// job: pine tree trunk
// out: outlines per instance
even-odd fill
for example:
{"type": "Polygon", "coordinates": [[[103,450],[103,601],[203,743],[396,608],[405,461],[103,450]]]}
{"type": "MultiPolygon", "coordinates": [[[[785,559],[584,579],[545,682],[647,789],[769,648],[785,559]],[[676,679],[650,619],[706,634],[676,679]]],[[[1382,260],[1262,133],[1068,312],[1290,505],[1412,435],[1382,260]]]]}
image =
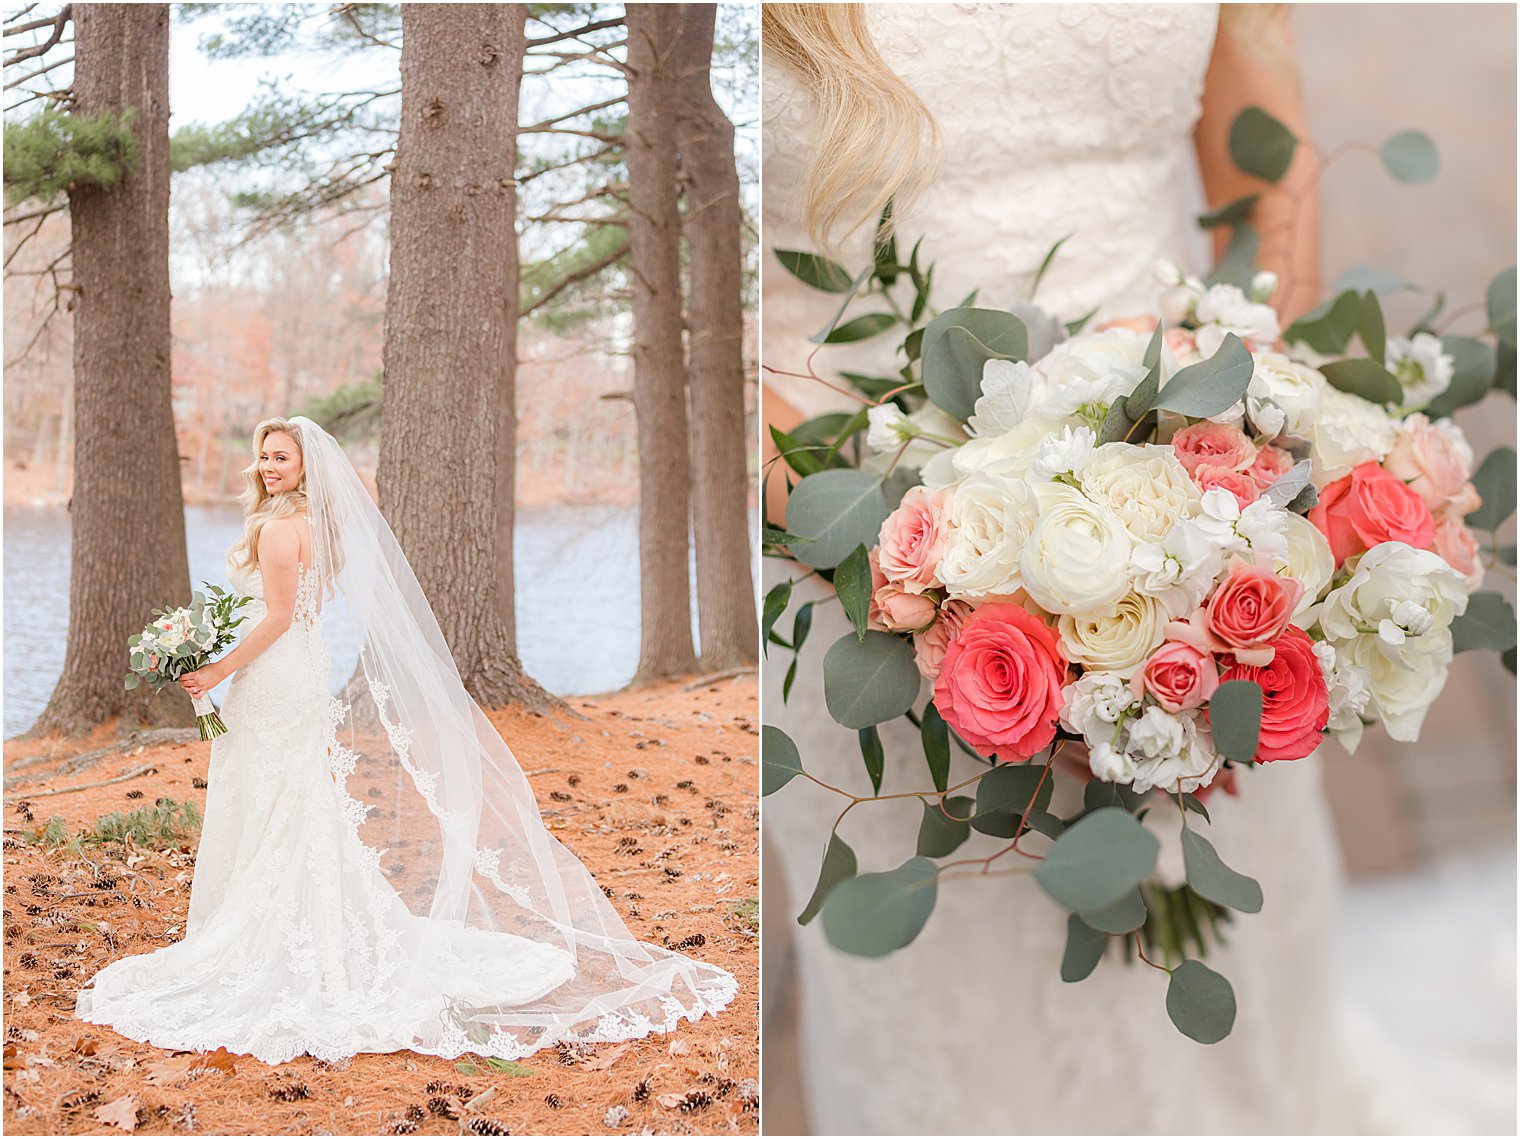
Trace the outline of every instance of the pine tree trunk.
{"type": "Polygon", "coordinates": [[[680,15],[672,5],[632,4],[625,9],[628,38],[628,122],[624,145],[629,181],[628,239],[633,298],[635,383],[634,396],[639,452],[640,522],[641,651],[634,682],[689,673],[696,668],[691,636],[689,556],[689,464],[679,261],[680,227],[675,136],[678,83],[670,58],[671,44],[680,27],[680,15]]]}
{"type": "Polygon", "coordinates": [[[111,189],[80,185],[70,191],[74,301],[74,482],[70,505],[72,548],[68,642],[62,676],[31,734],[79,735],[119,715],[125,723],[190,724],[193,720],[189,699],[176,687],[155,696],[145,687],[126,692],[127,637],[142,630],[155,608],[188,602],[190,592],[178,448],[171,402],[171,348],[168,211],[170,186],[168,80],[169,7],[159,4],[78,4],[74,6],[76,113],[130,112],[140,160],[135,172],[111,189]]]}
{"type": "Polygon", "coordinates": [[[513,385],[518,294],[515,168],[518,94],[526,45],[522,4],[404,4],[401,126],[391,178],[391,256],[385,316],[383,408],[378,480],[382,506],[438,619],[470,695],[487,707],[516,702],[539,708],[557,703],[522,670],[507,615],[512,607],[511,538],[515,428],[513,385]]]}
{"type": "Polygon", "coordinates": [[[744,403],[741,212],[733,126],[714,98],[710,82],[716,7],[709,4],[682,4],[672,62],[679,75],[680,168],[687,198],[683,227],[689,256],[688,365],[692,477],[692,528],[694,535],[702,669],[713,671],[756,662],[757,638],[748,502],[750,440],[746,427],[744,403]]]}

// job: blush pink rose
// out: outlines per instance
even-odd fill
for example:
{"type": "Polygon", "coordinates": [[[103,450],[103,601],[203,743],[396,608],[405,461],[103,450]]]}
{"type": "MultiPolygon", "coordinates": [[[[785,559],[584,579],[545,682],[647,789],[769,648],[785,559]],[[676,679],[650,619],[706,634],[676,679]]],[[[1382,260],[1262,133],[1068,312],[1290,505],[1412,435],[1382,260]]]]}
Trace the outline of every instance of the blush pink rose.
{"type": "Polygon", "coordinates": [[[925,629],[936,620],[936,607],[932,597],[924,594],[909,593],[896,583],[888,582],[873,593],[872,601],[877,618],[885,629],[894,632],[912,632],[925,629]]]}
{"type": "Polygon", "coordinates": [[[1289,626],[1274,644],[1275,651],[1271,663],[1260,667],[1237,663],[1221,677],[1221,683],[1237,680],[1252,680],[1262,688],[1263,704],[1259,741],[1255,759],[1260,762],[1301,759],[1316,748],[1329,717],[1329,696],[1326,682],[1309,636],[1296,626],[1289,626]]]}
{"type": "Polygon", "coordinates": [[[1375,462],[1369,461],[1354,468],[1350,474],[1329,484],[1321,493],[1318,503],[1309,513],[1308,518],[1328,539],[1338,568],[1348,559],[1384,542],[1398,541],[1420,550],[1430,550],[1434,537],[1435,525],[1430,511],[1415,491],[1375,462]]]}
{"type": "Polygon", "coordinates": [[[1137,697],[1149,692],[1167,712],[1176,713],[1202,706],[1217,690],[1219,673],[1212,657],[1189,644],[1171,641],[1158,648],[1130,684],[1137,697]]]}
{"type": "Polygon", "coordinates": [[[1233,650],[1259,650],[1277,640],[1288,626],[1305,588],[1297,578],[1280,576],[1266,568],[1250,564],[1237,557],[1232,561],[1227,575],[1204,605],[1204,616],[1209,633],[1233,650]]]}
{"type": "Polygon", "coordinates": [[[1055,735],[1067,665],[1055,632],[1035,615],[1016,605],[997,604],[978,607],[948,644],[935,686],[935,704],[944,719],[967,743],[1006,762],[1027,760],[1049,745],[1055,735]]]}
{"type": "Polygon", "coordinates": [[[1188,472],[1196,478],[1199,468],[1205,465],[1231,471],[1246,471],[1256,459],[1257,447],[1238,427],[1202,421],[1183,428],[1172,437],[1171,444],[1177,457],[1188,472]]]}
{"type": "Polygon", "coordinates": [[[1260,491],[1265,491],[1292,469],[1295,461],[1289,452],[1276,446],[1268,445],[1260,449],[1248,473],[1260,491]]]}
{"type": "Polygon", "coordinates": [[[1432,513],[1460,503],[1470,489],[1468,464],[1471,455],[1464,457],[1455,441],[1431,423],[1425,415],[1416,413],[1408,417],[1398,432],[1394,447],[1383,463],[1384,470],[1408,485],[1421,499],[1432,513]]]}
{"type": "Polygon", "coordinates": [[[1201,492],[1216,488],[1228,491],[1236,500],[1242,510],[1260,497],[1261,489],[1251,473],[1204,464],[1195,471],[1193,477],[1201,492]]]}
{"type": "Polygon", "coordinates": [[[1472,591],[1481,587],[1484,576],[1479,547],[1473,532],[1465,524],[1461,516],[1453,513],[1445,513],[1437,518],[1433,546],[1433,550],[1464,579],[1468,589],[1472,591]]]}
{"type": "Polygon", "coordinates": [[[938,679],[949,642],[960,630],[973,609],[969,603],[959,600],[949,600],[941,606],[934,624],[913,638],[915,662],[921,674],[932,683],[938,679]]]}
{"type": "Polygon", "coordinates": [[[1200,356],[1194,331],[1174,327],[1166,330],[1163,335],[1163,343],[1182,364],[1198,360],[1200,356]]]}
{"type": "Polygon", "coordinates": [[[1158,319],[1154,316],[1141,315],[1129,317],[1111,319],[1097,326],[1096,331],[1106,331],[1112,329],[1123,329],[1147,335],[1153,333],[1158,319]]]}
{"type": "Polygon", "coordinates": [[[876,600],[876,593],[887,584],[887,579],[880,569],[877,550],[873,548],[868,551],[868,559],[872,580],[871,593],[868,610],[868,624],[877,627],[882,627],[881,615],[876,600]]]}
{"type": "Polygon", "coordinates": [[[947,496],[945,491],[920,485],[909,489],[898,506],[883,523],[879,535],[878,564],[887,581],[899,583],[907,592],[916,593],[941,585],[937,577],[938,564],[951,535],[947,518],[947,496]]]}

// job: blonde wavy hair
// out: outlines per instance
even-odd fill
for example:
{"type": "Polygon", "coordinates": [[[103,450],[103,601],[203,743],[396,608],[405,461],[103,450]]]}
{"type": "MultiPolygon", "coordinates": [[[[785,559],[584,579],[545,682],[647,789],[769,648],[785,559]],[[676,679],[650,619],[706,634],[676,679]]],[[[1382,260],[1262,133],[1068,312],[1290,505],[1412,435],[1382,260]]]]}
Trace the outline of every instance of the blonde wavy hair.
{"type": "MultiPolygon", "coordinates": [[[[835,236],[845,237],[877,216],[890,199],[897,214],[921,196],[938,173],[941,153],[937,125],[925,104],[887,65],[873,44],[860,3],[767,3],[762,6],[762,51],[765,57],[789,70],[811,93],[819,114],[815,142],[804,182],[804,217],[815,248],[832,253],[835,236]]],[[[1241,47],[1283,69],[1297,81],[1282,15],[1288,5],[1227,3],[1220,6],[1220,28],[1241,47]]]]}
{"type": "Polygon", "coordinates": [[[245,513],[245,531],[243,540],[232,548],[230,555],[235,564],[249,571],[258,569],[258,540],[263,527],[273,520],[292,516],[307,509],[306,478],[303,453],[303,471],[296,489],[271,495],[259,474],[259,454],[268,435],[279,431],[291,436],[297,449],[301,449],[301,433],[298,426],[280,416],[262,420],[254,429],[252,440],[253,461],[242,473],[246,486],[240,497],[245,513]]]}

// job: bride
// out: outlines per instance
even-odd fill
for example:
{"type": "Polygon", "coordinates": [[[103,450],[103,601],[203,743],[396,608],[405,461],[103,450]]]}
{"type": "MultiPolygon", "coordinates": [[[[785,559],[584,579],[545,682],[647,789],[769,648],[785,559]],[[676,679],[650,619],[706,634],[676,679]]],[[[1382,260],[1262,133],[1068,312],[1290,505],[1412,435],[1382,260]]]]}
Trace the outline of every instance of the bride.
{"type": "MultiPolygon", "coordinates": [[[[1071,233],[1040,285],[1040,306],[1070,321],[1102,305],[1096,320],[1156,310],[1152,264],[1160,257],[1205,268],[1207,251],[1188,249],[1189,214],[1203,210],[1192,153],[1210,206],[1258,191],[1263,263],[1284,281],[1275,302],[1292,316],[1314,304],[1318,273],[1314,195],[1302,160],[1276,189],[1246,180],[1229,165],[1226,138],[1235,113],[1254,102],[1304,134],[1282,9],[1211,5],[767,4],[764,29],[764,229],[766,247],[829,250],[852,271],[871,262],[871,223],[891,195],[900,249],[923,237],[921,264],[935,264],[934,299],[943,308],[981,287],[979,304],[997,308],[1027,299],[1035,272],[1054,240],[1071,233]],[[1300,225],[1289,226],[1295,193],[1306,202],[1300,225]]],[[[1235,982],[1239,1011],[1232,1036],[1208,1048],[1182,1037],[1166,1019],[1163,979],[1110,958],[1080,985],[1059,981],[1066,915],[1025,874],[945,883],[925,929],[906,949],[874,961],[832,951],[817,921],[803,928],[791,921],[812,892],[839,800],[800,778],[765,800],[766,872],[783,876],[793,937],[799,999],[798,1055],[814,1132],[822,1134],[1091,1133],[1332,1133],[1376,1127],[1335,1030],[1329,956],[1339,865],[1316,757],[1241,776],[1238,797],[1214,795],[1212,836],[1226,862],[1259,878],[1269,902],[1261,914],[1241,916],[1212,965],[1235,982]]],[[[857,796],[872,794],[851,733],[829,718],[820,686],[797,685],[783,704],[781,662],[766,673],[765,718],[792,736],[810,773],[857,796]]],[[[835,302],[775,270],[764,275],[762,344],[768,366],[797,373],[835,302]]],[[[921,807],[906,799],[859,805],[839,827],[864,872],[892,869],[909,855],[921,807]]],[[[785,431],[804,417],[848,409],[824,385],[766,375],[765,418],[785,431]]],[[[792,603],[818,601],[798,673],[819,676],[823,652],[850,627],[815,579],[797,584],[792,603]]],[[[916,731],[900,720],[879,726],[888,759],[882,795],[926,787],[916,731]]],[[[893,376],[902,362],[873,341],[819,350],[813,368],[893,376]]],[[[1057,813],[1082,801],[1075,779],[1057,788],[1057,813]]],[[[991,855],[1003,841],[973,834],[966,856],[991,855]]],[[[771,562],[768,584],[803,576],[794,565],[771,562]]],[[[952,785],[977,773],[968,758],[955,754],[952,785]]],[[[778,475],[767,498],[774,509],[786,490],[778,475]]]]}
{"type": "Polygon", "coordinates": [[[633,938],[583,865],[545,830],[526,779],[505,743],[462,685],[438,626],[394,536],[335,440],[309,418],[263,420],[254,431],[255,462],[246,470],[246,534],[227,554],[232,591],[251,597],[252,628],[228,655],[180,680],[193,697],[234,675],[223,714],[230,731],[213,742],[206,807],[184,939],[166,948],[110,963],[77,998],[78,1017],[163,1048],[205,1050],[223,1047],[273,1065],[304,1053],[329,1061],[360,1053],[408,1049],[450,1058],[465,1052],[510,1060],[561,1041],[601,1042],[639,1038],[722,1009],[737,992],[730,973],[633,938]],[[342,629],[359,648],[359,674],[341,698],[328,696],[329,642],[342,629]]]}

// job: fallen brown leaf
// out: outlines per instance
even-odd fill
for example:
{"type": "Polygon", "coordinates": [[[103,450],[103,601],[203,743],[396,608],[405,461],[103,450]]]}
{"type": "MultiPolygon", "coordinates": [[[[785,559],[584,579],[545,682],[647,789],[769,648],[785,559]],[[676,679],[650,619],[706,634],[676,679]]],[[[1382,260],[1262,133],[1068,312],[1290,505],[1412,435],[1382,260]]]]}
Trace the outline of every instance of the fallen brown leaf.
{"type": "Polygon", "coordinates": [[[17,1006],[22,1007],[28,1006],[33,1001],[31,996],[26,990],[12,995],[11,999],[17,1006]]]}
{"type": "Polygon", "coordinates": [[[619,1059],[631,1049],[632,1045],[630,1041],[620,1045],[601,1055],[581,1058],[578,1062],[578,1066],[587,1071],[600,1071],[608,1069],[619,1059]]]}
{"type": "Polygon", "coordinates": [[[92,1114],[93,1118],[101,1123],[117,1127],[128,1133],[136,1130],[139,1102],[135,1095],[130,1094],[96,1109],[92,1114]]]}
{"type": "Polygon", "coordinates": [[[229,1052],[225,1047],[220,1047],[215,1052],[202,1054],[192,1066],[192,1070],[200,1070],[215,1069],[231,1074],[235,1072],[235,1066],[238,1056],[229,1052]]]}
{"type": "Polygon", "coordinates": [[[146,1082],[156,1085],[166,1085],[175,1083],[188,1076],[195,1067],[197,1057],[192,1056],[175,1057],[149,1065],[147,1071],[146,1082]]]}
{"type": "Polygon", "coordinates": [[[12,1070],[25,1068],[27,1064],[26,1060],[19,1055],[18,1049],[15,1044],[5,1044],[3,1051],[3,1064],[4,1070],[12,1070]]]}
{"type": "Polygon", "coordinates": [[[678,1108],[686,1098],[684,1094],[672,1093],[665,1093],[654,1097],[657,1103],[668,1110],[674,1110],[678,1108]]]}
{"type": "Polygon", "coordinates": [[[671,1041],[668,1048],[668,1053],[674,1056],[687,1055],[690,1051],[690,1044],[684,1039],[678,1038],[671,1041]]]}
{"type": "Polygon", "coordinates": [[[94,1039],[87,1037],[80,1037],[72,1047],[72,1051],[82,1056],[90,1056],[95,1054],[98,1049],[98,1044],[94,1039]]]}

